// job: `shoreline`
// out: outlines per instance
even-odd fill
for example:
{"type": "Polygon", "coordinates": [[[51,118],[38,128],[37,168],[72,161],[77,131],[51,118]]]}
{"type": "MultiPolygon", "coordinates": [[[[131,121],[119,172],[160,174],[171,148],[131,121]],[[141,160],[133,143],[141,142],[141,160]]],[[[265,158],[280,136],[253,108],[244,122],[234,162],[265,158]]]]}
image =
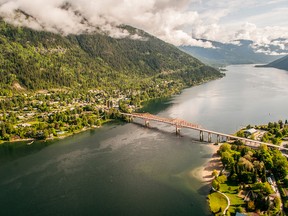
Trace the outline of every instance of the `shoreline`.
{"type": "MultiPolygon", "coordinates": [[[[19,139],[15,139],[8,141],[4,140],[0,140],[0,145],[1,145],[5,143],[12,143],[23,142],[45,141],[43,142],[50,140],[48,141],[54,140],[63,139],[82,132],[93,129],[102,127],[102,125],[112,121],[118,120],[116,119],[110,119],[106,120],[103,120],[100,126],[91,126],[86,128],[80,129],[82,130],[75,131],[72,133],[67,133],[63,135],[54,137],[52,138],[41,139],[29,138],[19,139]]],[[[202,85],[209,82],[219,79],[223,78],[226,74],[222,73],[223,74],[219,77],[211,77],[206,80],[202,80],[193,84],[194,85],[188,86],[183,86],[183,88],[178,91],[172,93],[164,96],[157,97],[142,101],[141,102],[140,106],[136,107],[137,108],[133,111],[140,111],[145,107],[145,103],[146,105],[156,100],[163,99],[171,99],[173,96],[181,94],[184,90],[190,88],[202,85]]]]}
{"type": "Polygon", "coordinates": [[[211,184],[214,177],[212,176],[212,172],[215,170],[217,170],[219,174],[223,167],[221,160],[221,157],[217,154],[218,148],[219,150],[220,145],[214,145],[214,143],[209,144],[209,146],[211,150],[211,157],[201,166],[193,170],[191,170],[190,175],[194,176],[195,177],[203,183],[207,184],[211,184]]]}
{"type": "MultiPolygon", "coordinates": [[[[7,143],[9,144],[21,142],[27,142],[27,145],[30,145],[29,142],[39,142],[54,141],[64,139],[72,136],[75,135],[79,134],[83,132],[95,129],[99,129],[100,128],[104,126],[102,125],[109,123],[113,121],[115,121],[115,119],[110,119],[108,120],[104,120],[106,121],[102,122],[101,126],[92,126],[84,128],[80,130],[75,131],[72,133],[66,133],[60,136],[52,137],[54,138],[40,139],[29,138],[23,139],[16,139],[9,141],[2,141],[2,143],[0,139],[0,145],[7,143]]],[[[34,143],[30,143],[32,144],[34,143]]]]}

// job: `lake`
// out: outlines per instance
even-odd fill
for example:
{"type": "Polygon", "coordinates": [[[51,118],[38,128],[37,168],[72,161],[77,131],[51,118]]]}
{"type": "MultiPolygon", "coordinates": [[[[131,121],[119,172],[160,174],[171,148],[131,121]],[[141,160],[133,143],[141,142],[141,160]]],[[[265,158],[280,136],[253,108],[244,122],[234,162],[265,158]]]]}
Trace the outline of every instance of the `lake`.
{"type": "MultiPolygon", "coordinates": [[[[152,129],[146,128],[141,125],[142,121],[138,120],[135,124],[114,123],[106,125],[99,129],[87,131],[63,140],[48,142],[36,142],[29,146],[22,144],[13,144],[9,149],[1,150],[0,181],[0,215],[106,215],[191,215],[195,216],[210,215],[206,198],[210,188],[203,183],[194,171],[205,164],[212,154],[212,150],[208,144],[197,141],[199,134],[188,130],[181,130],[182,137],[174,135],[175,128],[157,123],[150,122],[152,129]]],[[[162,116],[173,118],[181,118],[219,132],[233,133],[240,128],[249,124],[263,124],[268,122],[288,119],[287,112],[288,72],[271,68],[256,68],[252,65],[239,65],[228,67],[224,78],[185,90],[179,95],[175,96],[168,100],[156,101],[148,105],[144,110],[162,116]]]]}

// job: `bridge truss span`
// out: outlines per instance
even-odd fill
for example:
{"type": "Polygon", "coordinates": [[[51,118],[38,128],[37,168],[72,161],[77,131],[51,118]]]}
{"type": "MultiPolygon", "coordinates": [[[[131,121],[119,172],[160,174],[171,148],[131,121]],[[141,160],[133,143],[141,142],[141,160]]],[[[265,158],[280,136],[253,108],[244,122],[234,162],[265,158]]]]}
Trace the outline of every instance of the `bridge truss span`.
{"type": "Polygon", "coordinates": [[[149,120],[159,122],[165,123],[177,126],[180,128],[180,127],[195,128],[200,128],[199,125],[195,124],[193,124],[184,120],[180,119],[174,119],[162,117],[150,114],[151,113],[140,113],[126,114],[122,113],[123,115],[130,116],[134,118],[140,118],[145,120],[149,120]]]}
{"type": "Polygon", "coordinates": [[[124,116],[126,116],[132,118],[139,118],[144,120],[146,126],[149,126],[150,121],[152,121],[164,123],[172,125],[176,127],[176,134],[180,134],[180,128],[186,128],[198,131],[200,132],[200,141],[204,141],[204,133],[206,133],[208,137],[208,142],[212,142],[212,135],[215,135],[217,138],[217,142],[220,142],[220,137],[225,138],[227,139],[225,140],[238,140],[242,141],[245,145],[257,147],[261,145],[267,145],[267,146],[284,150],[288,150],[288,148],[272,144],[246,138],[240,137],[233,135],[223,133],[210,130],[203,128],[196,124],[191,123],[181,119],[175,118],[167,118],[154,115],[153,115],[149,113],[120,113],[124,116]]]}

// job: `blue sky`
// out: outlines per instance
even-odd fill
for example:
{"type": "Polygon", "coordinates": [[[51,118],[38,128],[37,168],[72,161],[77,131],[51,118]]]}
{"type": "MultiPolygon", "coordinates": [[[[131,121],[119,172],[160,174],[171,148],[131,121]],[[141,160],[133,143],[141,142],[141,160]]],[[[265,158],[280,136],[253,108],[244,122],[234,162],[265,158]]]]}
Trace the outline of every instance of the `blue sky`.
{"type": "MultiPolygon", "coordinates": [[[[200,41],[198,38],[226,42],[242,39],[246,39],[253,40],[257,46],[265,46],[274,43],[274,45],[288,52],[288,0],[179,0],[146,0],[142,1],[136,0],[28,0],[0,0],[0,14],[7,21],[15,24],[28,26],[36,29],[40,29],[44,26],[46,31],[60,31],[65,34],[75,33],[79,34],[92,26],[81,23],[81,18],[75,15],[73,11],[77,10],[94,26],[96,26],[113,37],[123,37],[127,36],[127,32],[123,32],[116,27],[120,24],[127,24],[144,30],[158,37],[167,42],[177,45],[193,45],[207,47],[211,47],[211,43],[200,41]],[[24,11],[36,18],[37,22],[33,19],[27,20],[24,16],[14,15],[17,9],[24,11]],[[71,6],[69,10],[64,10],[60,8],[66,2],[70,3],[71,6]],[[276,38],[285,38],[286,40],[275,42],[276,38]]],[[[135,40],[139,37],[134,35],[135,40]]]]}

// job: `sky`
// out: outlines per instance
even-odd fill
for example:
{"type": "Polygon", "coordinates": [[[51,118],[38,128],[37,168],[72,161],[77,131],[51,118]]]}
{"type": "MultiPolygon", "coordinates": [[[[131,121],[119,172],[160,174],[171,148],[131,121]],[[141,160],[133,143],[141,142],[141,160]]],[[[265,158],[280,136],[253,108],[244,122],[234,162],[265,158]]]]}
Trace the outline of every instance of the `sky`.
{"type": "Polygon", "coordinates": [[[136,35],[131,35],[126,31],[116,27],[122,24],[127,24],[145,31],[167,42],[177,46],[184,45],[189,45],[205,47],[212,47],[212,44],[199,39],[215,40],[226,43],[241,39],[246,39],[254,41],[255,46],[264,47],[272,44],[284,52],[288,53],[288,0],[174,0],[60,0],[0,0],[0,16],[4,17],[6,21],[20,25],[24,25],[36,29],[43,29],[54,32],[60,32],[63,34],[79,34],[85,31],[93,31],[95,27],[108,34],[113,37],[119,38],[124,37],[130,37],[134,39],[142,39],[136,35]],[[15,13],[18,9],[33,17],[28,19],[23,14],[15,13]],[[279,38],[283,40],[274,40],[279,38]]]}

